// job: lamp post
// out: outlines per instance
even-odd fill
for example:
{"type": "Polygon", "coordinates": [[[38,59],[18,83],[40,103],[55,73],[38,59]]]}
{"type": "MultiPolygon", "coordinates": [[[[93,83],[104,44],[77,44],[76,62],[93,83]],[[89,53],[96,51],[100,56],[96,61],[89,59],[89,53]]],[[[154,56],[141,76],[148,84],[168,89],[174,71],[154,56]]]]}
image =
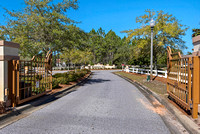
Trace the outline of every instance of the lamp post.
{"type": "Polygon", "coordinates": [[[152,81],[152,75],[153,61],[153,31],[155,24],[155,20],[154,22],[153,17],[150,22],[151,32],[151,58],[150,63],[151,65],[150,78],[152,81]]]}

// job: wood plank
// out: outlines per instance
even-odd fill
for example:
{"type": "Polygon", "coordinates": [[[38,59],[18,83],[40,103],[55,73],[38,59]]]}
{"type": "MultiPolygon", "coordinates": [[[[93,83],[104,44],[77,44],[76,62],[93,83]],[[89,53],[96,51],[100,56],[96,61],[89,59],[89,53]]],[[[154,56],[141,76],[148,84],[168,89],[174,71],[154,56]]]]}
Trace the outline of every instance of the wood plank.
{"type": "Polygon", "coordinates": [[[175,95],[169,91],[167,93],[176,101],[186,108],[188,110],[190,110],[190,108],[189,104],[188,104],[179,98],[175,95]]]}

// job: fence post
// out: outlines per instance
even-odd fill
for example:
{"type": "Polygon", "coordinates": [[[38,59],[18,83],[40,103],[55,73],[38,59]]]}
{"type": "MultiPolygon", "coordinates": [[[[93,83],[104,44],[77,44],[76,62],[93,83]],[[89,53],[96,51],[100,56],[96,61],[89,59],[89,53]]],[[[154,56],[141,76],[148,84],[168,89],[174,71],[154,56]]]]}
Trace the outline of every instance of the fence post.
{"type": "Polygon", "coordinates": [[[17,60],[16,65],[16,103],[18,103],[19,97],[19,60],[17,60]]]}
{"type": "Polygon", "coordinates": [[[164,78],[167,78],[167,71],[166,69],[164,78]]]}
{"type": "Polygon", "coordinates": [[[187,102],[190,106],[191,104],[191,84],[192,78],[191,80],[192,70],[191,72],[192,59],[193,58],[189,57],[188,62],[188,69],[187,67],[188,73],[188,95],[187,100],[188,98],[187,102]]]}
{"type": "Polygon", "coordinates": [[[12,68],[13,66],[12,71],[12,107],[16,107],[16,62],[14,59],[12,62],[12,68]]]}
{"type": "Polygon", "coordinates": [[[158,76],[158,70],[156,68],[156,76],[158,76]]]}
{"type": "Polygon", "coordinates": [[[199,85],[200,81],[200,77],[199,68],[200,67],[199,62],[199,58],[198,56],[194,56],[193,59],[193,77],[192,77],[193,79],[192,84],[193,84],[192,88],[193,86],[192,91],[192,105],[193,103],[192,110],[192,117],[195,119],[199,118],[198,117],[198,109],[199,97],[199,93],[200,85],[199,87],[200,83],[199,85]]]}

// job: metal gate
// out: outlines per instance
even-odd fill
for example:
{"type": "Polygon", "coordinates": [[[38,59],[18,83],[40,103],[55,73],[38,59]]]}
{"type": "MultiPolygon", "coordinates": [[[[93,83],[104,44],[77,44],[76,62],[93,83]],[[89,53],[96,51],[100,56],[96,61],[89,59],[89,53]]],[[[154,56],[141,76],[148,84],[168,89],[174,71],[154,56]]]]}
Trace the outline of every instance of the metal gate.
{"type": "Polygon", "coordinates": [[[31,61],[19,60],[11,60],[9,64],[12,69],[12,74],[11,72],[12,77],[10,86],[11,92],[12,92],[10,97],[12,101],[11,100],[13,108],[14,107],[19,104],[23,103],[41,96],[52,90],[52,53],[50,50],[45,57],[34,56],[31,61]]]}
{"type": "Polygon", "coordinates": [[[168,69],[167,82],[167,93],[181,106],[186,110],[187,110],[191,111],[193,118],[197,118],[198,117],[198,113],[199,95],[199,71],[200,67],[199,64],[199,57],[190,55],[188,56],[181,56],[180,52],[172,53],[170,47],[167,48],[168,54],[168,61],[167,65],[168,69]]]}

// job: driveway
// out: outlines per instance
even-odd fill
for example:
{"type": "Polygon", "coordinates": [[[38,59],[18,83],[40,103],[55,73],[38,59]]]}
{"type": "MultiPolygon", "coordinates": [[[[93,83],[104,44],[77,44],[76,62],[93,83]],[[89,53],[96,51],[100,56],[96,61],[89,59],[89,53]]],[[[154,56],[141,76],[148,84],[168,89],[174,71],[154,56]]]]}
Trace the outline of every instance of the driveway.
{"type": "Polygon", "coordinates": [[[113,74],[112,75],[112,71],[94,71],[92,78],[88,82],[83,85],[79,87],[73,92],[51,103],[47,106],[16,122],[0,130],[0,134],[9,134],[7,133],[16,134],[47,134],[45,133],[52,134],[56,133],[59,134],[127,134],[166,134],[170,133],[168,129],[161,118],[155,110],[152,110],[152,105],[137,88],[128,82],[121,78],[113,74]]]}

